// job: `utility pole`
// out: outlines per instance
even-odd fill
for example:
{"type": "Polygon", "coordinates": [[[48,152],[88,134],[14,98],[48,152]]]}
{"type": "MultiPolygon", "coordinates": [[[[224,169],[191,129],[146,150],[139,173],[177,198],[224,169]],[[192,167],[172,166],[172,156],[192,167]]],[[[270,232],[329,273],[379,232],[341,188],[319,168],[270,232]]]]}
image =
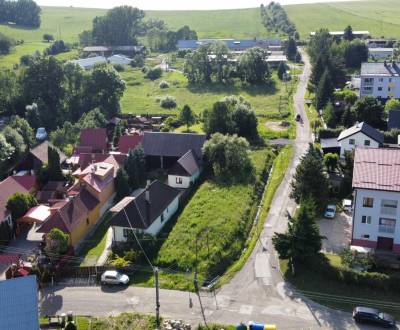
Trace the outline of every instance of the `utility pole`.
{"type": "Polygon", "coordinates": [[[194,276],[194,285],[196,293],[198,297],[201,310],[204,323],[206,327],[207,329],[208,327],[205,315],[204,310],[201,299],[199,291],[198,281],[197,276],[197,271],[195,271],[194,276]]]}
{"type": "Polygon", "coordinates": [[[158,271],[158,267],[154,267],[155,284],[156,290],[156,320],[157,328],[161,327],[160,326],[160,310],[159,293],[159,286],[158,271]]]}

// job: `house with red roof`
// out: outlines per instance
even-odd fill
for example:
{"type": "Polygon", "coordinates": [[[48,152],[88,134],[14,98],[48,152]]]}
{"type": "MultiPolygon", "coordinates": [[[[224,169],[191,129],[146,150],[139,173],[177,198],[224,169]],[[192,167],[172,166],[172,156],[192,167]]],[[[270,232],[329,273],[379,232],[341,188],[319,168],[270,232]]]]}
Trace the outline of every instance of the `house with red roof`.
{"type": "Polygon", "coordinates": [[[400,208],[399,204],[400,198],[400,149],[374,148],[360,148],[355,148],[354,166],[352,186],[354,190],[354,202],[352,236],[352,245],[369,249],[373,249],[389,251],[400,253],[400,208]]]}
{"type": "Polygon", "coordinates": [[[12,226],[12,221],[11,214],[6,206],[9,199],[12,195],[18,192],[21,193],[32,193],[36,187],[36,176],[27,175],[25,176],[11,176],[0,182],[0,222],[7,221],[10,226],[12,226]]]}
{"type": "Polygon", "coordinates": [[[136,134],[132,135],[126,135],[122,136],[119,138],[118,147],[119,152],[123,154],[128,154],[129,150],[134,148],[141,144],[141,143],[143,139],[143,134],[136,134]]]}
{"type": "Polygon", "coordinates": [[[106,128],[87,128],[81,130],[79,145],[75,147],[74,154],[87,153],[103,153],[107,152],[108,148],[108,141],[107,132],[106,128]]]}

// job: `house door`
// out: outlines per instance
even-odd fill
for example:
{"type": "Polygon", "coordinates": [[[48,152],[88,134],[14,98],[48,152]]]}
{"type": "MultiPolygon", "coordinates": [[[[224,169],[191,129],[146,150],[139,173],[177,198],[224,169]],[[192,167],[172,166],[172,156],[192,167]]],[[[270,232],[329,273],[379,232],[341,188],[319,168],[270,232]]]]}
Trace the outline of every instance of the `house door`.
{"type": "Polygon", "coordinates": [[[377,244],[377,249],[382,250],[390,250],[390,252],[393,248],[393,238],[383,237],[378,237],[377,244]]]}

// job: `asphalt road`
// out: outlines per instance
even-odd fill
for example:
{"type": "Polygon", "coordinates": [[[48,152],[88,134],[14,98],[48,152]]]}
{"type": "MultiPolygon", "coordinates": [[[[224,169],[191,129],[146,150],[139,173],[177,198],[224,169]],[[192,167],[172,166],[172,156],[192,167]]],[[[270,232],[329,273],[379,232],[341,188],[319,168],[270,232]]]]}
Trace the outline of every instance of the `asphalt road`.
{"type": "MultiPolygon", "coordinates": [[[[293,157],[286,175],[275,196],[262,233],[257,245],[245,265],[228,284],[224,285],[215,295],[202,294],[201,299],[204,306],[206,321],[225,324],[235,324],[252,320],[275,324],[281,329],[361,329],[353,322],[350,314],[325,308],[294,293],[289,285],[285,284],[279,270],[277,257],[270,240],[274,232],[283,232],[287,227],[286,211],[293,213],[296,207],[295,203],[289,198],[290,182],[300,158],[304,154],[311,139],[311,134],[304,106],[304,96],[310,72],[310,66],[307,56],[303,54],[305,64],[294,99],[295,111],[303,117],[303,123],[298,123],[293,157]]],[[[128,287],[115,289],[86,286],[72,286],[68,285],[45,289],[41,297],[41,314],[53,315],[71,310],[82,315],[104,316],[118,314],[125,311],[131,311],[147,313],[155,313],[155,290],[151,288],[128,287]]],[[[171,290],[160,290],[161,313],[164,317],[185,320],[193,324],[203,323],[198,297],[187,292],[171,290]],[[193,308],[188,307],[190,297],[193,303],[193,308]]]]}

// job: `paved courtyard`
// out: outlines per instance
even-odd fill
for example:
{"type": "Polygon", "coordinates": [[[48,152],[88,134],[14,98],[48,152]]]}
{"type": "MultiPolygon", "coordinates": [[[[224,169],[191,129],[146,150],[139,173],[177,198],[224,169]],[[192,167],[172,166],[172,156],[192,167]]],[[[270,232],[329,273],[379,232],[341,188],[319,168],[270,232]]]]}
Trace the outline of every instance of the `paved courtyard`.
{"type": "Polygon", "coordinates": [[[337,213],[334,219],[327,219],[323,218],[318,222],[320,227],[320,235],[327,237],[323,241],[323,246],[322,248],[324,252],[333,253],[337,253],[341,251],[345,247],[349,246],[351,239],[351,229],[352,231],[351,223],[352,219],[351,215],[341,212],[342,213],[337,213]]]}

